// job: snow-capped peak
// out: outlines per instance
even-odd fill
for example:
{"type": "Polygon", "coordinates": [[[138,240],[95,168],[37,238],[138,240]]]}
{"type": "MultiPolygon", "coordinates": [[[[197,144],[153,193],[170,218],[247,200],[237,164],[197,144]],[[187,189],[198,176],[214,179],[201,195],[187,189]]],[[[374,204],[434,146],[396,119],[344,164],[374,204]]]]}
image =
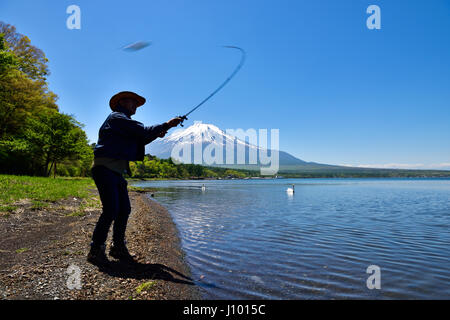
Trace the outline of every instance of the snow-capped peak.
{"type": "Polygon", "coordinates": [[[183,141],[188,143],[203,142],[203,143],[208,142],[224,143],[226,140],[233,141],[235,140],[239,143],[243,143],[238,139],[226,133],[215,125],[202,123],[201,121],[197,121],[192,125],[184,129],[179,129],[173,132],[172,134],[162,140],[169,142],[181,142],[183,141]]]}
{"type": "Polygon", "coordinates": [[[196,134],[201,134],[207,132],[211,132],[211,131],[216,133],[223,134],[223,131],[216,126],[211,124],[205,124],[200,121],[196,121],[193,125],[190,126],[185,129],[181,129],[177,130],[169,136],[176,136],[183,135],[183,136],[191,134],[198,135],[196,134]]]}

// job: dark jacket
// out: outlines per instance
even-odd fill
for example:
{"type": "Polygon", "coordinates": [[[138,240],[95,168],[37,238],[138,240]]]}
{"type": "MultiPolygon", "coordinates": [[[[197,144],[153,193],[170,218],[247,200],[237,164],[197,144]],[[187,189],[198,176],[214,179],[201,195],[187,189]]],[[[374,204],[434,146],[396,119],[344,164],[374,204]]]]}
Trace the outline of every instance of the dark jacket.
{"type": "Polygon", "coordinates": [[[100,128],[98,142],[94,149],[94,157],[106,157],[131,161],[142,161],[145,154],[145,145],[153,141],[163,132],[167,131],[169,128],[166,123],[148,127],[137,121],[133,120],[127,110],[119,107],[117,111],[111,113],[100,128]]]}

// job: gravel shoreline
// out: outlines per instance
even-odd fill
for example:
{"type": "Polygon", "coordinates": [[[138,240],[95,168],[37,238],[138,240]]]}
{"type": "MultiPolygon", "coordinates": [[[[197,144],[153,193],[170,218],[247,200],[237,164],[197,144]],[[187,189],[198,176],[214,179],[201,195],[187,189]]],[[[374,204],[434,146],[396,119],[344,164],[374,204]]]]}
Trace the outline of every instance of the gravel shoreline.
{"type": "MultiPolygon", "coordinates": [[[[148,197],[145,193],[129,192],[132,208],[127,230],[127,239],[130,252],[136,256],[136,263],[123,263],[110,258],[110,263],[101,270],[86,261],[91,236],[96,222],[101,212],[101,208],[93,208],[81,216],[68,216],[82,204],[79,199],[72,198],[59,201],[44,209],[32,210],[25,205],[19,212],[6,217],[0,217],[0,232],[2,236],[0,240],[0,299],[24,299],[53,300],[64,299],[97,300],[125,299],[134,300],[171,300],[200,299],[200,293],[191,276],[189,268],[185,261],[177,229],[170,215],[166,209],[148,197]]],[[[95,190],[92,196],[99,198],[95,190]]]]}

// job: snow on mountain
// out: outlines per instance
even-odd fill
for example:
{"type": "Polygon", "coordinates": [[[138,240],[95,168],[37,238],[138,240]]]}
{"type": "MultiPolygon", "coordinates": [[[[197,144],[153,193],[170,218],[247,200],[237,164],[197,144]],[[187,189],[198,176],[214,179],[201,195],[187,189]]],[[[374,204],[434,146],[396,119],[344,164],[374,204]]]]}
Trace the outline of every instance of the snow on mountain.
{"type": "MultiPolygon", "coordinates": [[[[212,143],[221,144],[235,140],[234,137],[226,133],[226,132],[211,124],[204,124],[200,122],[197,122],[185,129],[177,130],[169,136],[162,139],[166,143],[175,143],[186,137],[191,137],[191,143],[201,143],[205,142],[212,143]],[[220,141],[216,140],[217,136],[222,136],[224,140],[220,141]]],[[[246,144],[239,140],[238,143],[246,144]]]]}
{"type": "MultiPolygon", "coordinates": [[[[258,134],[257,130],[244,132],[240,131],[245,134],[242,138],[248,140],[248,142],[238,138],[239,132],[235,132],[236,136],[222,130],[214,125],[197,122],[192,125],[184,129],[178,129],[171,134],[161,139],[156,140],[147,146],[146,153],[165,159],[175,155],[175,159],[185,163],[193,163],[207,165],[218,165],[237,168],[248,168],[257,169],[262,166],[262,163],[267,164],[267,159],[261,162],[261,155],[265,155],[273,160],[276,154],[271,150],[267,150],[259,147],[249,142],[256,136],[250,133],[258,134]],[[208,154],[217,160],[215,163],[208,162],[205,158],[208,154]],[[233,153],[227,155],[227,151],[233,153]]],[[[307,163],[283,151],[278,151],[279,159],[277,159],[280,165],[302,165],[307,163]]]]}

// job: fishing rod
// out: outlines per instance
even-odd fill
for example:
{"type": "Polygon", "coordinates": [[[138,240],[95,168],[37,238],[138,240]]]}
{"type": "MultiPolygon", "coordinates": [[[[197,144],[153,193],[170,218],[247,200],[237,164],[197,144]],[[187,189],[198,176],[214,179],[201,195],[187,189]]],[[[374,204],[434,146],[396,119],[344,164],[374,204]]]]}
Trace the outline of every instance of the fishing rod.
{"type": "Polygon", "coordinates": [[[223,46],[224,48],[228,48],[235,49],[241,51],[241,59],[239,64],[238,65],[227,79],[215,90],[208,96],[192,109],[189,112],[182,116],[179,116],[182,120],[180,124],[182,128],[183,126],[183,122],[188,119],[187,117],[210,99],[222,89],[239,71],[241,69],[245,62],[246,57],[246,53],[242,48],[235,46],[223,46]]]}
{"type": "MultiPolygon", "coordinates": [[[[180,123],[181,127],[183,127],[183,122],[188,119],[187,117],[210,99],[216,94],[237,74],[244,64],[246,57],[246,52],[241,48],[236,46],[232,46],[226,45],[228,46],[223,46],[224,48],[235,49],[240,51],[242,55],[241,54],[241,59],[239,64],[225,81],[215,90],[208,96],[186,114],[178,117],[182,119],[180,123]]],[[[122,50],[127,51],[138,51],[152,44],[151,42],[139,41],[122,47],[122,50]]]]}

